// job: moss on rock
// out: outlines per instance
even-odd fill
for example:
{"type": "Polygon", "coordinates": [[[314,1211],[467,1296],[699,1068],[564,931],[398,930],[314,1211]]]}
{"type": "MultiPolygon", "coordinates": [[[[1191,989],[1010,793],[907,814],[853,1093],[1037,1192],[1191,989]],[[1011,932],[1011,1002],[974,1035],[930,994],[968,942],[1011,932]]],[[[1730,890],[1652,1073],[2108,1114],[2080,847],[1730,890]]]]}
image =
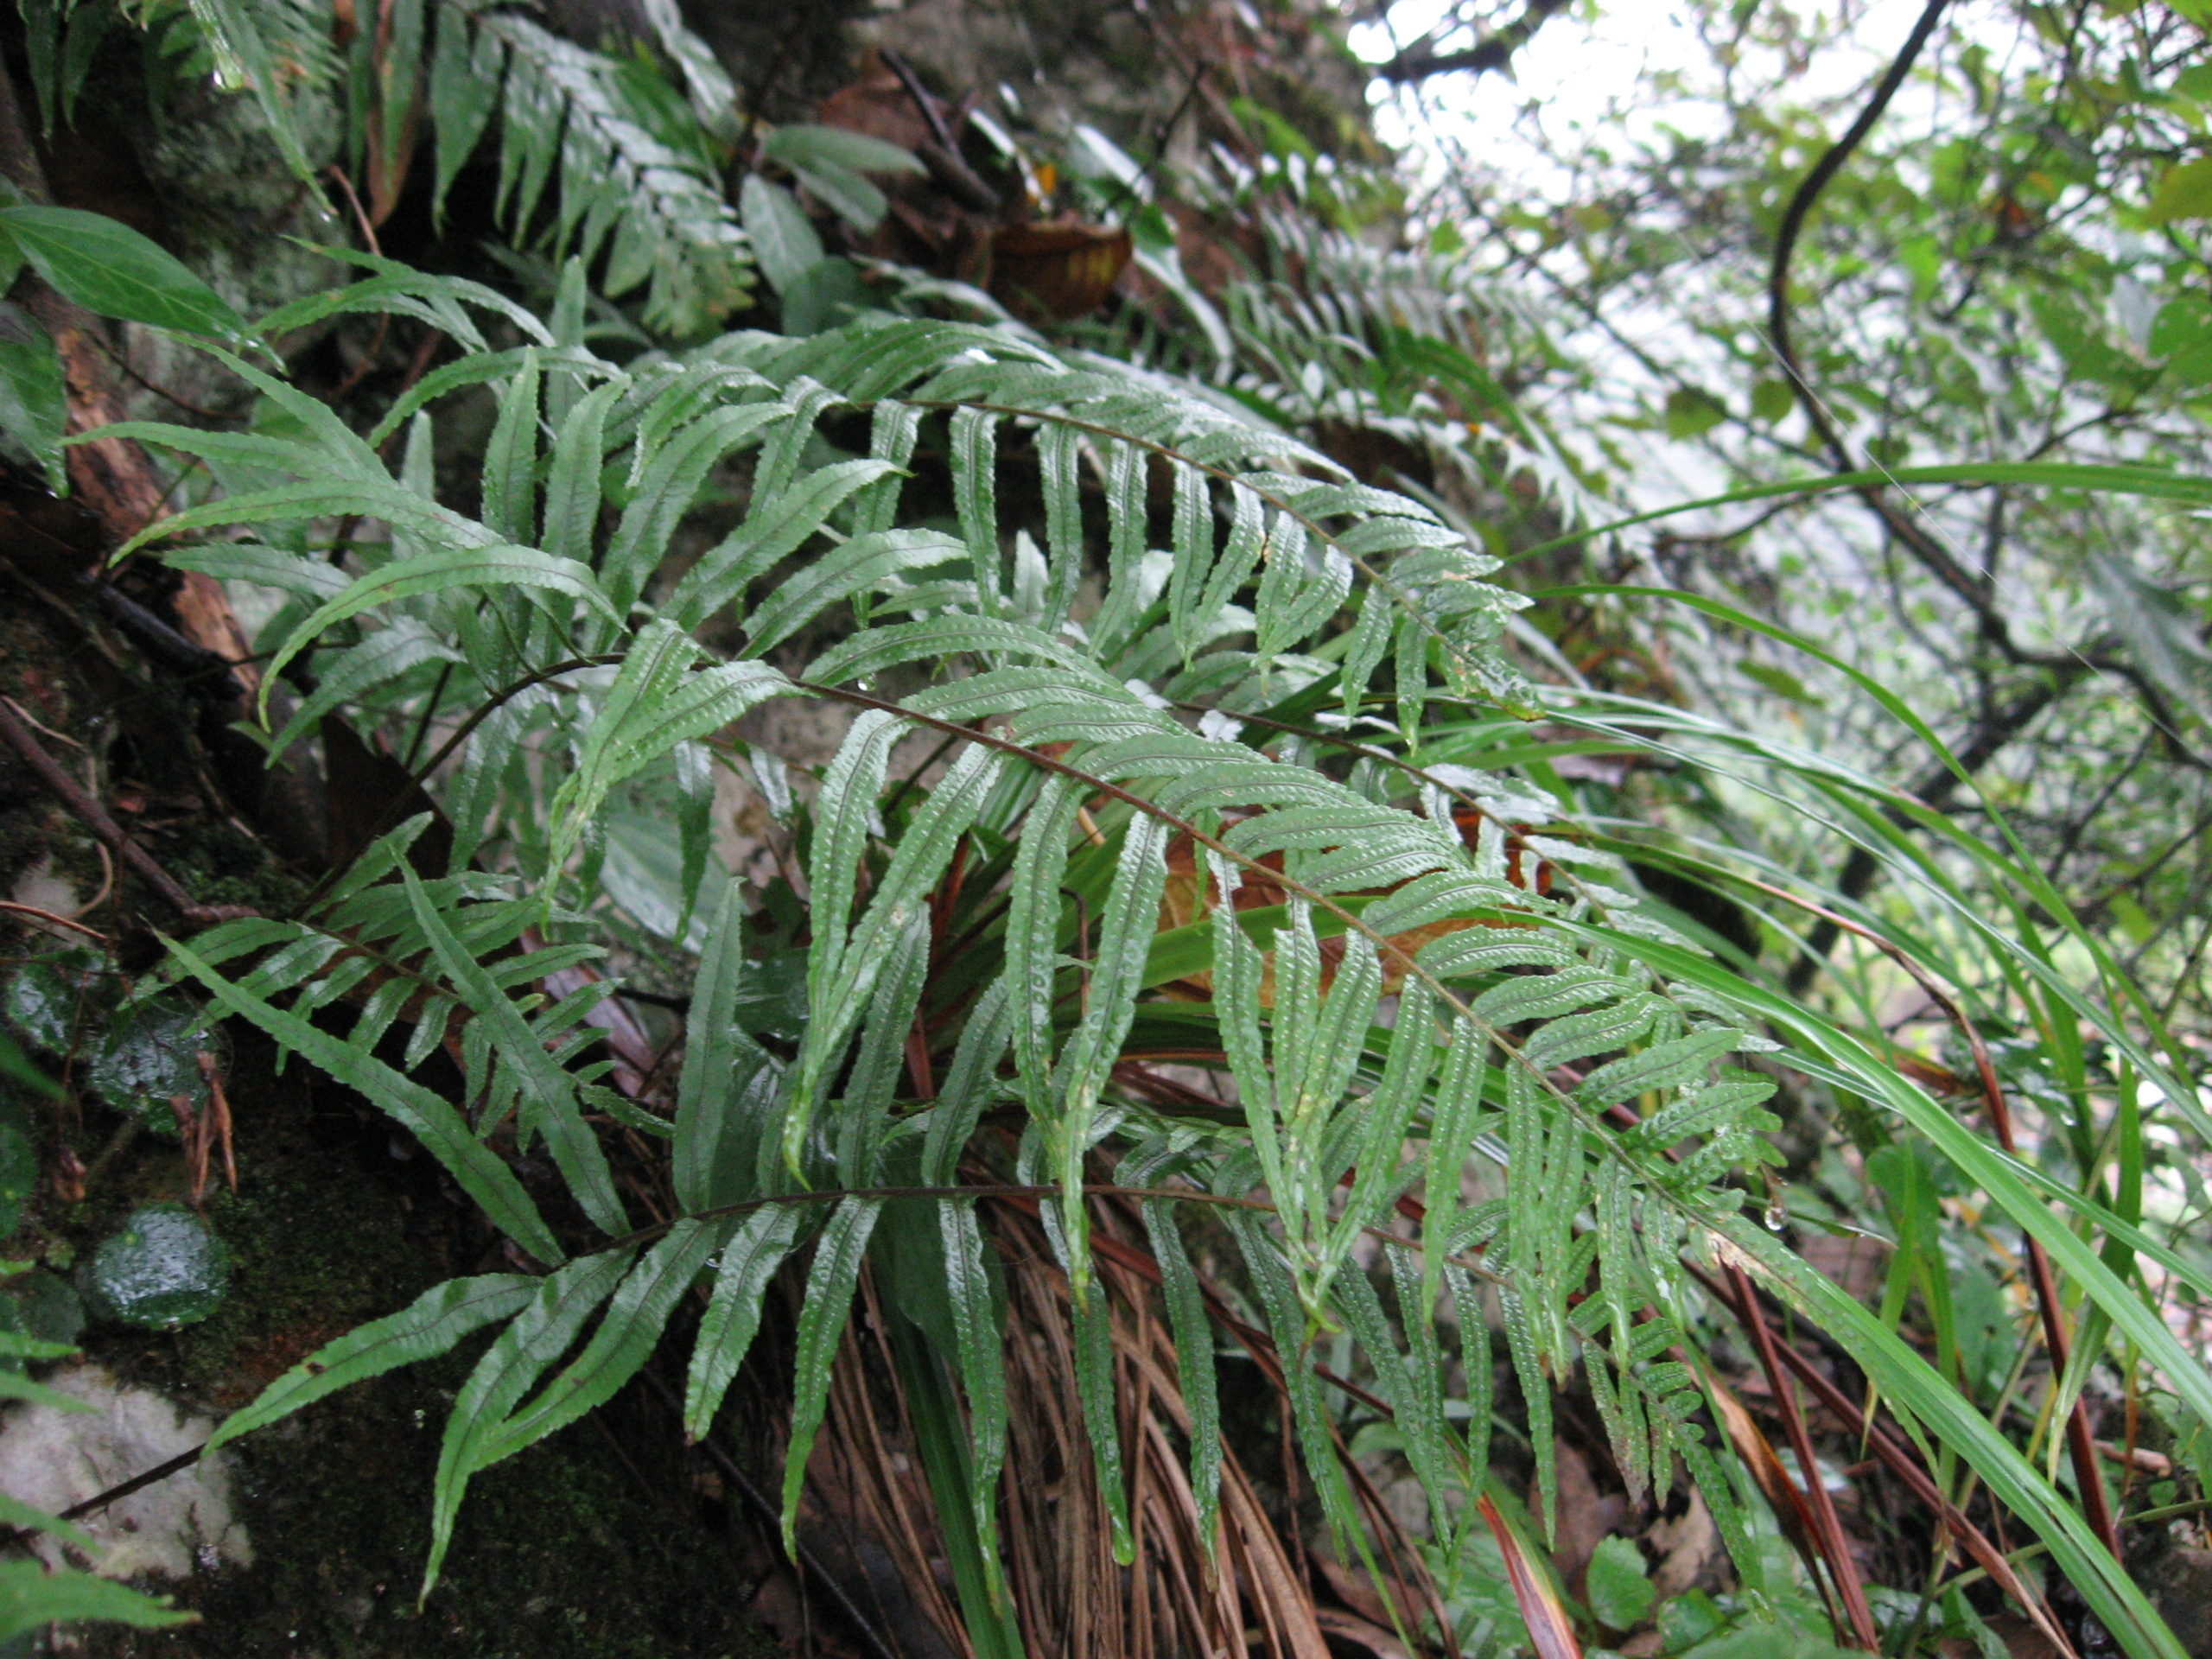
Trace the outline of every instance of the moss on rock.
{"type": "MultiPolygon", "coordinates": [[[[255,1562],[157,1586],[202,1615],[200,1624],[161,1633],[87,1630],[87,1651],[115,1659],[741,1659],[772,1651],[743,1611],[753,1590],[725,1513],[690,1485],[674,1425],[624,1403],[476,1478],[440,1586],[424,1608],[415,1601],[429,1541],[429,1495],[445,1415],[483,1344],[481,1338],[454,1357],[345,1390],[228,1450],[238,1515],[252,1541],[255,1562]]],[[[268,1382],[346,1329],[400,1306],[433,1282],[483,1268],[491,1237],[469,1208],[451,1199],[426,1165],[344,1092],[297,1063],[274,1077],[266,1045],[246,1037],[232,1075],[241,1187],[211,1192],[206,1211],[234,1255],[232,1295],[206,1322],[161,1337],[110,1330],[86,1347],[117,1372],[219,1414],[250,1401],[268,1382]]],[[[149,1150],[124,1185],[175,1179],[175,1154],[149,1150]]]]}

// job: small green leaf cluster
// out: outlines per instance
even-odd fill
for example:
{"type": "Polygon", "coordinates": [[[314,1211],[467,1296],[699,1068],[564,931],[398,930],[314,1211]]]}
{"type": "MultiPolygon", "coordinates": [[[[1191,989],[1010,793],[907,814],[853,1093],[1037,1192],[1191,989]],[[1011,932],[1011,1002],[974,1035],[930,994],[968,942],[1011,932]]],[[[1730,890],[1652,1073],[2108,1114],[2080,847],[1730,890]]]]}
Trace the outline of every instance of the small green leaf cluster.
{"type": "MultiPolygon", "coordinates": [[[[27,264],[62,297],[99,315],[241,346],[250,338],[242,318],[199,277],[141,233],[103,214],[16,201],[0,207],[0,289],[10,287],[27,264]]],[[[0,302],[0,431],[23,447],[59,494],[68,489],[61,448],[67,412],[63,367],[52,336],[41,324],[14,302],[0,302]]]]}
{"type": "MultiPolygon", "coordinates": [[[[171,1608],[168,1598],[147,1595],[85,1572],[48,1566],[36,1560],[0,1560],[0,1641],[10,1641],[57,1623],[111,1622],[154,1630],[190,1622],[197,1616],[171,1608]]],[[[86,1402],[23,1374],[25,1365],[67,1358],[76,1351],[67,1344],[35,1338],[17,1329],[0,1328],[0,1400],[61,1412],[89,1412],[86,1402]]],[[[95,1543],[79,1527],[0,1491],[0,1526],[53,1539],[63,1546],[90,1553],[95,1543]]],[[[41,1091],[55,1087],[3,1033],[0,1033],[0,1075],[41,1091]]],[[[29,1262],[0,1262],[0,1279],[22,1273],[29,1262]]]]}

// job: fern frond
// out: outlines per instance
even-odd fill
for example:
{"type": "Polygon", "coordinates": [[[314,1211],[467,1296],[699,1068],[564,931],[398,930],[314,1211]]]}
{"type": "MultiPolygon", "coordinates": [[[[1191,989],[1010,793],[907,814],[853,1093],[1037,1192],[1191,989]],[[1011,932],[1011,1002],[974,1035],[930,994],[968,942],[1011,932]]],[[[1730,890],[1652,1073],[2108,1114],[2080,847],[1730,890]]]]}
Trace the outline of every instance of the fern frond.
{"type": "Polygon", "coordinates": [[[679,338],[693,337],[742,302],[749,285],[751,261],[743,230],[700,158],[671,149],[652,136],[651,114],[635,105],[613,60],[562,40],[517,12],[474,8],[447,0],[437,7],[429,95],[437,139],[435,204],[441,213],[448,188],[491,127],[498,126],[500,213],[510,228],[558,261],[575,251],[588,263],[605,254],[601,290],[615,297],[642,287],[646,325],[679,338]],[[552,212],[541,215],[541,200],[553,191],[552,212]]]}
{"type": "MultiPolygon", "coordinates": [[[[1296,1439],[1332,1529],[1361,1536],[1311,1342],[1332,1329],[1394,1413],[1441,1531],[1477,1473],[1490,1405],[1452,1433],[1439,1392],[1451,1297],[1471,1393],[1489,1366],[1469,1274],[1495,1278],[1548,1520],[1555,1497],[1551,1389],[1580,1369],[1627,1478],[1656,1484],[1679,1452],[1735,1546],[1751,1535],[1694,1425],[1699,1383],[1675,1358],[1685,1247],[1752,1256],[1794,1305],[1864,1327],[1742,1218],[1731,1172],[1763,1158],[1766,1084],[1726,1061],[1763,1044],[1755,1018],[1914,1119],[1994,1192],[2020,1180],[1885,1066],[1642,914],[1621,874],[1478,744],[1421,761],[1450,698],[1509,716],[1540,707],[1505,648],[1514,607],[1490,560],[1421,499],[1353,481],[1300,439],[1156,375],[1054,354],[1010,332],[879,315],[800,340],[748,334],[619,366],[536,346],[454,365],[442,385],[499,385],[505,398],[474,512],[440,504],[423,448],[396,477],[351,433],[317,428],[251,456],[294,478],[188,510],[150,534],[176,533],[360,514],[388,527],[387,546],[356,536],[344,586],[247,547],[188,550],[181,561],[280,580],[312,604],[277,656],[314,652],[326,710],[397,731],[468,722],[443,794],[464,857],[493,849],[506,873],[413,871],[407,830],[386,837],[307,921],[223,931],[176,958],[214,997],[412,1125],[525,1249],[561,1268],[508,1323],[457,1402],[437,1484],[438,1549],[468,1477],[606,1396],[656,1343],[684,1285],[710,1283],[684,1414],[703,1433],[753,1339],[767,1280],[818,1226],[803,1302],[783,1519],[790,1529],[871,1241],[914,1236],[874,1184],[908,1167],[945,1186],[1007,1146],[976,1131],[985,1109],[1009,1094],[1027,1120],[1011,1152],[1065,1281],[1080,1405],[1117,1554],[1135,1548],[1114,1389],[1114,1310],[1092,1255],[1096,1172],[1119,1153],[1136,1179],[1181,1179],[1220,1206],[1281,1365],[1296,1439]],[[582,1020],[601,988],[540,990],[602,898],[601,827],[620,794],[674,790],[691,849],[671,911],[709,910],[673,1109],[620,1106],[670,1146],[679,1219],[639,1253],[588,1106],[606,1101],[582,1020]],[[739,1029],[750,975],[738,886],[704,880],[705,753],[748,708],[803,696],[856,709],[805,809],[804,1004],[773,1054],[739,1029]],[[1227,1062],[1235,1106],[1179,1122],[1119,1070],[1150,1029],[1227,1062]],[[556,1241],[493,1148],[542,1138],[595,1234],[556,1241]],[[1423,1217],[1392,1262],[1392,1311],[1356,1253],[1395,1210],[1423,1217]],[[474,1122],[404,1074],[442,1046],[461,1064],[474,1122]],[[942,747],[944,767],[892,780],[893,751],[914,731],[942,747]],[[696,531],[702,499],[742,480],[742,517],[696,531]],[[1325,717],[1360,721],[1359,769],[1336,766],[1325,717]],[[903,475],[939,466],[951,487],[908,498],[903,475]],[[369,1052],[409,1024],[404,1068],[369,1052]]],[[[980,1223],[966,1199],[931,1193],[947,1272],[939,1336],[970,1407],[972,1532],[988,1549],[1007,1410],[980,1223]]],[[[1221,1478],[1202,1296],[1166,1199],[1148,1192],[1143,1218],[1187,1370],[1193,1495],[1211,1510],[1221,1478]]],[[[1885,1331],[1874,1362],[2062,1543],[2063,1501],[1986,1423],[1947,1406],[1927,1365],[1885,1331]]],[[[454,22],[503,54],[510,211],[528,218],[562,166],[510,16],[454,22]]],[[[2187,1362],[2065,1223],[2028,1198],[2031,1225],[2163,1364],[2187,1362]]],[[[160,442],[210,454],[227,440],[175,428],[160,442]]],[[[591,245],[591,207],[556,232],[591,245]]]]}

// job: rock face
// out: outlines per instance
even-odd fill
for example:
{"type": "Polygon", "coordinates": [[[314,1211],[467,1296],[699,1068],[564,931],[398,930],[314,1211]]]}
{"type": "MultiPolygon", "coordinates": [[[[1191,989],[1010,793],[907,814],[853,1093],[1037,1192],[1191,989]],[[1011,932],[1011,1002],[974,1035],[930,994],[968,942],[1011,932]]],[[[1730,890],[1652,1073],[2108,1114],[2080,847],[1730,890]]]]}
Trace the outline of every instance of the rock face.
{"type": "MultiPolygon", "coordinates": [[[[1341,19],[1331,8],[1306,0],[1145,7],[1113,0],[842,0],[798,8],[773,0],[682,0],[685,22],[715,49],[750,107],[772,122],[810,119],[819,99],[851,82],[868,52],[890,50],[908,60],[929,89],[954,104],[972,97],[1001,118],[1011,117],[1055,136],[1084,122],[1145,154],[1186,100],[1258,97],[1329,148],[1363,135],[1366,73],[1338,45],[1341,19]]],[[[568,11],[627,10],[625,0],[563,0],[568,11]]]]}
{"type": "Polygon", "coordinates": [[[1238,96],[1256,97],[1332,149],[1353,134],[1342,125],[1350,112],[1363,112],[1367,74],[1338,46],[1337,19],[1322,7],[1288,0],[1254,6],[1227,4],[1145,7],[1117,0],[893,0],[855,19],[849,33],[858,47],[893,49],[911,60],[941,94],[1005,99],[1007,88],[1040,130],[1057,133],[1084,122],[1147,156],[1180,105],[1198,98],[1218,105],[1238,96]]]}
{"type": "MultiPolygon", "coordinates": [[[[305,187],[270,143],[267,122],[253,98],[219,91],[203,76],[179,79],[164,89],[159,120],[149,111],[144,73],[132,59],[111,54],[88,83],[73,127],[56,130],[42,158],[55,200],[120,218],[179,257],[248,320],[347,279],[345,267],[315,249],[353,244],[357,233],[329,208],[322,191],[305,187]]],[[[193,423],[202,409],[228,410],[238,396],[237,382],[209,355],[173,336],[135,325],[118,325],[119,344],[130,368],[117,389],[134,417],[193,423]]],[[[328,92],[302,95],[299,126],[314,147],[307,158],[317,168],[338,160],[344,134],[335,98],[328,92]]]]}
{"type": "Polygon", "coordinates": [[[2139,1582],[2147,1592],[2191,1659],[2212,1659],[2212,1552],[2176,1545],[2166,1549],[2140,1571],[2139,1582]]]}
{"type": "MultiPolygon", "coordinates": [[[[160,1392],[121,1383],[100,1365],[73,1364],[43,1380],[81,1408],[73,1411],[44,1402],[16,1408],[0,1421],[0,1491],[55,1514],[199,1446],[213,1428],[213,1420],[186,1412],[160,1392]]],[[[230,1463],[219,1453],[79,1521],[98,1546],[88,1565],[107,1577],[179,1579],[222,1566],[251,1567],[255,1556],[245,1527],[234,1512],[230,1463]]],[[[33,1547],[52,1565],[63,1565],[63,1546],[42,1535],[33,1547]]]]}

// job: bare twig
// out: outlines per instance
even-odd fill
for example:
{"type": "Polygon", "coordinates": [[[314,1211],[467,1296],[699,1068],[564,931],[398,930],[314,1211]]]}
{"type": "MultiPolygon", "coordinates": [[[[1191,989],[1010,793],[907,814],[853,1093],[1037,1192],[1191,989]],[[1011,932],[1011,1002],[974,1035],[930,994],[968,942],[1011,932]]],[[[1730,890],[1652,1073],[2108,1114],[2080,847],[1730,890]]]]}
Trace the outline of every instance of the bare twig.
{"type": "MultiPolygon", "coordinates": [[[[205,1446],[195,1446],[61,1511],[58,1518],[75,1522],[198,1463],[205,1446]]],[[[11,1529],[14,1537],[19,1539],[26,1535],[22,1529],[11,1529]]]]}
{"type": "Polygon", "coordinates": [[[959,151],[957,138],[938,105],[906,61],[895,51],[880,48],[878,55],[898,79],[931,130],[931,137],[919,146],[918,153],[937,183],[967,207],[982,213],[998,213],[1003,205],[996,190],[973,171],[959,151]]]}
{"type": "Polygon", "coordinates": [[[73,931],[93,940],[105,947],[111,943],[108,937],[98,931],[73,919],[32,906],[11,901],[0,901],[0,912],[20,915],[40,923],[73,931]]]}
{"type": "Polygon", "coordinates": [[[1769,328],[1771,346],[1789,376],[1810,422],[1847,470],[1851,470],[1845,445],[1803,374],[1792,342],[1788,289],[1792,256],[1803,227],[1821,194],[1880,118],[1939,22],[1948,0],[1929,0],[1914,28],[1849,130],[1824,152],[1792,195],[1779,230],[1769,275],[1769,328]]]}
{"type": "Polygon", "coordinates": [[[1513,56],[1554,16],[1566,10],[1569,0],[1532,0],[1519,18],[1465,49],[1440,54],[1432,50],[1427,41],[1418,41],[1375,71],[1386,80],[1402,84],[1452,72],[1484,73],[1504,70],[1513,56]]]}
{"type": "MultiPolygon", "coordinates": [[[[1879,119],[1934,31],[1948,0],[1928,0],[1916,26],[1850,129],[1821,156],[1793,194],[1778,232],[1768,280],[1770,344],[1814,430],[1840,471],[1861,471],[1847,442],[1806,376],[1794,345],[1788,289],[1794,252],[1807,220],[1822,192],[1879,119]]],[[[2015,640],[1986,581],[1890,499],[1881,486],[1868,486],[1855,491],[1885,530],[1972,613],[1984,641],[2011,663],[2063,671],[2086,669],[2118,675],[2131,683],[2171,745],[2179,743],[2160,694],[2139,667],[2097,645],[2049,651],[2030,650],[2015,640]]]]}
{"type": "Polygon", "coordinates": [[[97,801],[50,756],[6,699],[0,697],[0,740],[14,749],[45,787],[101,842],[120,857],[157,895],[189,921],[199,926],[253,916],[258,912],[241,906],[201,905],[120,828],[97,801]]]}

